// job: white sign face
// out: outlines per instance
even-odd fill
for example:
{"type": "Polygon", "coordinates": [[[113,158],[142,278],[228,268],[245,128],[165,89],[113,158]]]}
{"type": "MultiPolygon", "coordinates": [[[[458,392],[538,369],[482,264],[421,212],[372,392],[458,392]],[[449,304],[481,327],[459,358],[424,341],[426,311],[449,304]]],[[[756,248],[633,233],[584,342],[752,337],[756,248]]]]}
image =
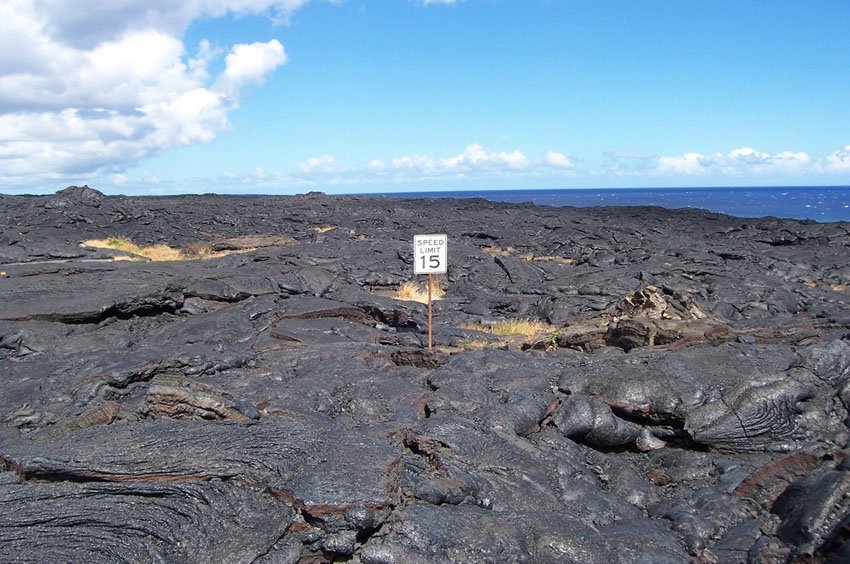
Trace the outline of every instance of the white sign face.
{"type": "Polygon", "coordinates": [[[414,235],[414,274],[443,274],[447,272],[447,235],[443,234],[414,235]]]}

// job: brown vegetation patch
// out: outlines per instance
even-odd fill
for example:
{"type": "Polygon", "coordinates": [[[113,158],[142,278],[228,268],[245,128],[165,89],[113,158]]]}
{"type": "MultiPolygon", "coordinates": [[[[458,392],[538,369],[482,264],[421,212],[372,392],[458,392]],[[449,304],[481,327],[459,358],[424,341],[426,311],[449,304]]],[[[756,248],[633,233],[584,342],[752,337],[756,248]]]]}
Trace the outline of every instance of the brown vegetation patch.
{"type": "Polygon", "coordinates": [[[104,239],[92,239],[83,241],[82,245],[91,248],[112,249],[124,252],[133,256],[115,257],[115,260],[138,260],[147,259],[153,261],[168,261],[187,260],[181,250],[173,248],[164,244],[158,244],[149,246],[141,247],[124,238],[116,237],[109,237],[104,239]]]}
{"type": "Polygon", "coordinates": [[[458,341],[457,346],[465,350],[498,350],[515,349],[520,350],[532,347],[530,343],[547,342],[553,338],[558,333],[554,326],[539,320],[525,319],[510,319],[487,323],[467,323],[459,325],[461,329],[482,333],[496,338],[471,338],[458,341]]]}
{"type": "Polygon", "coordinates": [[[424,303],[428,303],[428,285],[430,285],[431,296],[432,302],[441,299],[446,293],[438,279],[432,276],[426,284],[421,286],[417,283],[413,282],[405,282],[397,289],[393,297],[400,300],[424,303]]]}
{"type": "Polygon", "coordinates": [[[122,261],[147,260],[156,262],[167,261],[200,260],[220,258],[235,253],[244,253],[253,251],[263,247],[291,245],[296,241],[287,235],[250,235],[219,240],[212,242],[190,242],[181,249],[175,248],[165,244],[158,244],[147,246],[140,246],[135,244],[127,238],[112,236],[102,239],[90,239],[82,242],[83,247],[117,250],[127,254],[114,257],[113,260],[122,261]]]}
{"type": "Polygon", "coordinates": [[[501,336],[506,336],[519,335],[529,337],[536,337],[544,333],[554,330],[553,326],[539,320],[523,319],[515,319],[513,320],[505,320],[484,324],[471,323],[462,325],[461,328],[469,330],[501,336]]]}

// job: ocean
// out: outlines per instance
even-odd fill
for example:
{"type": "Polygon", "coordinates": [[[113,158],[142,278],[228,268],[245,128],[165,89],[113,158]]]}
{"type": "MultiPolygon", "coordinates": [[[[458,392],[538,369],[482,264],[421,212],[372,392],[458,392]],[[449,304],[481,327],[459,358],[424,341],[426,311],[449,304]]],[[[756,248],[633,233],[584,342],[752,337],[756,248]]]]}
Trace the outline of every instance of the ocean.
{"type": "Polygon", "coordinates": [[[517,203],[530,202],[538,205],[587,207],[594,206],[658,206],[669,209],[690,208],[704,209],[740,217],[752,218],[770,216],[784,218],[814,220],[820,222],[850,221],[850,186],[832,186],[828,187],[692,188],[591,189],[501,190],[417,192],[369,194],[406,198],[440,197],[451,198],[481,198],[492,201],[517,203]]]}

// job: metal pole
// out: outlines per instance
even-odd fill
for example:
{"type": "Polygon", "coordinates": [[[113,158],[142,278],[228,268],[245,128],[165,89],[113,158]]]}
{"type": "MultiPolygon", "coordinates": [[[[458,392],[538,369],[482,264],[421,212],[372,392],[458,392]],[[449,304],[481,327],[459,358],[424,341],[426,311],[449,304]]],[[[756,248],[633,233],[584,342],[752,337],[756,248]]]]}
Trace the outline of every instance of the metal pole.
{"type": "Polygon", "coordinates": [[[432,277],[433,275],[429,273],[427,283],[428,309],[428,348],[430,352],[432,349],[432,277]]]}

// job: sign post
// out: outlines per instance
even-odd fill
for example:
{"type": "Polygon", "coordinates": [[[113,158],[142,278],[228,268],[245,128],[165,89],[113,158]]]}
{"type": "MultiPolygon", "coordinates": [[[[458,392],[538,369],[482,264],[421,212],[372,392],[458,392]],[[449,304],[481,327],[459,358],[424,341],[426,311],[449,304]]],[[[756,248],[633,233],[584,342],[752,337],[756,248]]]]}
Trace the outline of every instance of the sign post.
{"type": "Polygon", "coordinates": [[[434,282],[433,274],[445,274],[447,270],[447,235],[443,234],[414,235],[414,274],[427,274],[428,326],[428,348],[432,351],[432,286],[434,282]]]}

